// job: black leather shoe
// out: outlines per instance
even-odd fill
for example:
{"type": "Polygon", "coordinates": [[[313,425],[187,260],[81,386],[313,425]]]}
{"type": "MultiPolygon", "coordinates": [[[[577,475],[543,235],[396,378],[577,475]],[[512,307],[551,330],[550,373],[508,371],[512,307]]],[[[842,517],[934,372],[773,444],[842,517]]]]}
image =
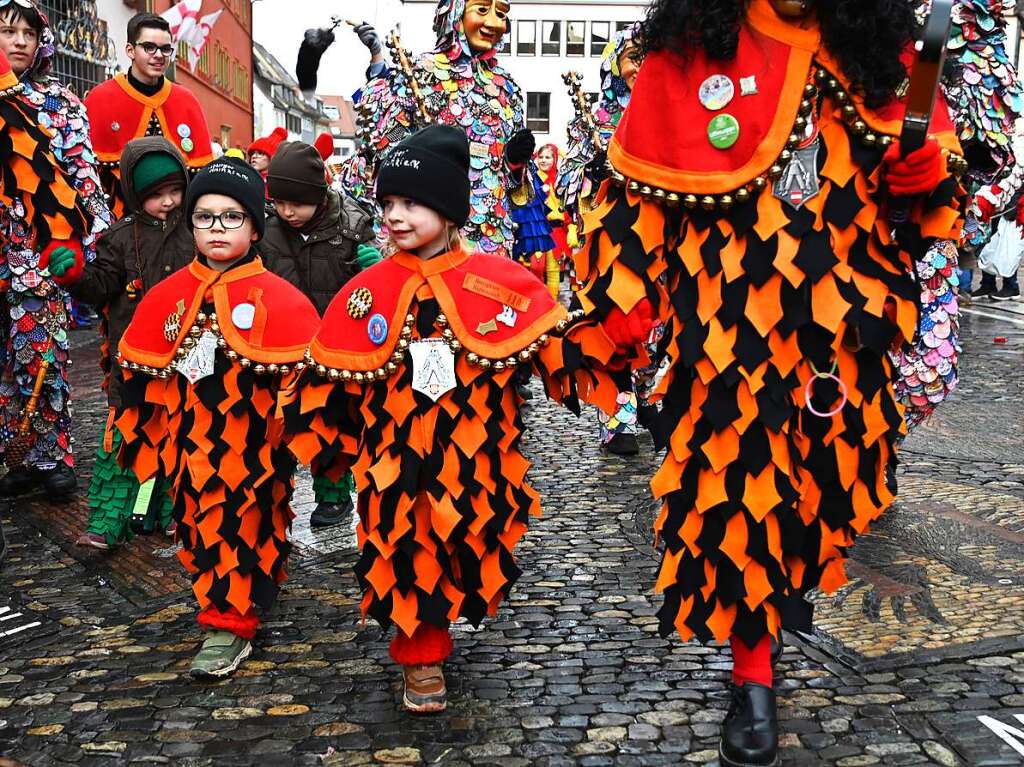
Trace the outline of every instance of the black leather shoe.
{"type": "Polygon", "coordinates": [[[784,641],[781,632],[777,641],[774,637],[770,637],[770,658],[773,669],[781,659],[784,651],[784,641]]]}
{"type": "Polygon", "coordinates": [[[310,519],[310,526],[314,528],[320,528],[333,526],[344,522],[350,519],[353,509],[352,501],[349,499],[342,503],[332,503],[322,502],[318,504],[312,513],[310,519]]]}
{"type": "Polygon", "coordinates": [[[12,469],[0,479],[0,496],[11,497],[22,495],[35,490],[42,482],[45,475],[34,467],[19,466],[12,469]]]}
{"type": "Polygon", "coordinates": [[[749,682],[741,686],[732,685],[732,702],[722,726],[719,750],[722,767],[774,767],[779,764],[778,755],[778,730],[775,692],[772,688],[759,684],[749,682]]]}
{"type": "Polygon", "coordinates": [[[639,443],[636,434],[621,433],[613,436],[611,440],[604,445],[605,449],[609,452],[616,455],[628,456],[637,455],[639,452],[639,443]]]}
{"type": "Polygon", "coordinates": [[[47,495],[52,498],[59,498],[68,496],[74,493],[77,488],[77,479],[73,469],[65,464],[60,464],[51,471],[42,473],[43,479],[43,487],[47,495]]]}

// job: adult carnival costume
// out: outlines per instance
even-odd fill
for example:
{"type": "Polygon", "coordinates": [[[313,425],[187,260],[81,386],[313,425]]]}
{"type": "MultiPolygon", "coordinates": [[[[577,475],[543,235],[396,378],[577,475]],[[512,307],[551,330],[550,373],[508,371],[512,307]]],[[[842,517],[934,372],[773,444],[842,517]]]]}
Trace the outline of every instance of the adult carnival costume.
{"type": "Polygon", "coordinates": [[[3,376],[0,382],[0,440],[7,444],[15,439],[28,448],[27,455],[7,455],[8,474],[2,483],[6,495],[16,495],[43,481],[54,495],[68,494],[75,486],[71,438],[71,388],[68,381],[68,319],[71,301],[45,269],[54,247],[67,247],[76,252],[79,263],[94,255],[95,233],[104,227],[106,210],[95,188],[85,124],[76,96],[43,77],[48,56],[52,54],[52,34],[43,35],[33,74],[17,81],[5,56],[1,58],[8,128],[6,147],[0,147],[6,191],[0,198],[0,278],[7,301],[0,321],[4,326],[3,376]]]}
{"type": "Polygon", "coordinates": [[[898,0],[714,0],[659,0],[641,31],[648,56],[608,152],[616,174],[600,188],[593,212],[584,216],[589,243],[576,262],[586,285],[579,298],[588,311],[642,313],[650,303],[667,328],[658,353],[665,362],[656,393],[663,398],[659,439],[669,450],[651,485],[663,505],[655,526],[666,547],[656,587],[666,598],[659,613],[662,633],[732,643],[734,699],[722,728],[722,764],[771,765],[777,760],[778,735],[768,640],[783,628],[810,631],[813,608],[803,597],[812,588],[832,592],[845,583],[845,552],[894,499],[895,442],[905,431],[903,412],[893,393],[890,345],[913,337],[918,319],[918,290],[911,268],[932,242],[959,234],[958,184],[945,169],[958,143],[946,109],[939,104],[926,146],[903,159],[892,139],[900,131],[905,109],[897,96],[906,80],[915,24],[911,8],[898,0]],[[903,200],[911,205],[900,243],[894,241],[888,211],[903,200]]]}
{"type": "MultiPolygon", "coordinates": [[[[626,57],[638,55],[635,37],[640,25],[634,25],[618,32],[603,53],[600,70],[601,88],[598,100],[591,109],[592,122],[601,137],[601,145],[595,145],[594,137],[581,116],[577,115],[568,127],[569,147],[557,183],[558,196],[564,203],[567,215],[572,219],[577,245],[582,224],[582,214],[589,209],[600,183],[606,176],[606,148],[629,103],[632,85],[622,77],[622,66],[626,57]]],[[[621,375],[617,409],[613,416],[599,410],[600,444],[611,452],[622,454],[635,454],[639,449],[637,437],[641,409],[634,382],[626,372],[621,375]]]]}
{"type": "Polygon", "coordinates": [[[372,198],[372,178],[379,163],[400,140],[426,122],[413,91],[416,87],[431,122],[464,128],[471,146],[471,213],[462,233],[479,251],[512,257],[514,230],[511,214],[512,207],[541,206],[537,212],[527,216],[531,222],[544,222],[543,200],[537,198],[528,173],[524,179],[534,147],[533,135],[525,128],[524,105],[520,88],[498,62],[497,54],[507,23],[508,4],[494,0],[482,28],[476,12],[468,28],[469,13],[481,4],[460,0],[440,0],[433,25],[438,40],[434,50],[416,57],[410,64],[417,83],[413,84],[399,66],[366,85],[358,110],[362,142],[357,162],[349,164],[343,184],[357,196],[372,198]]]}

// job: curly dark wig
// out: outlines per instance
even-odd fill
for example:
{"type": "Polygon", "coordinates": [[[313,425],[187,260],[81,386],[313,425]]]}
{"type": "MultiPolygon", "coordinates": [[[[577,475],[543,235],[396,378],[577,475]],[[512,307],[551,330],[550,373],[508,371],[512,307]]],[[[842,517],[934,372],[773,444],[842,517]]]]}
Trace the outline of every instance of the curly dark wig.
{"type": "MultiPolygon", "coordinates": [[[[815,6],[825,46],[838,61],[857,92],[862,94],[869,106],[877,107],[888,100],[906,77],[906,71],[899,59],[900,52],[915,35],[917,28],[911,0],[816,0],[815,6]]],[[[654,0],[642,25],[639,43],[645,53],[665,49],[676,50],[684,56],[701,47],[708,57],[719,59],[732,59],[736,53],[740,25],[744,18],[749,0],[654,0]]]]}

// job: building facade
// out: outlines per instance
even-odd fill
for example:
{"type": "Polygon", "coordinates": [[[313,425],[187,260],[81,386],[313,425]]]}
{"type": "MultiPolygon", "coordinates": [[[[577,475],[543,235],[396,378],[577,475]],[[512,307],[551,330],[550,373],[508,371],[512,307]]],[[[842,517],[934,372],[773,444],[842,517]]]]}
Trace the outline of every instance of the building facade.
{"type": "Polygon", "coordinates": [[[260,43],[252,42],[254,72],[254,112],[253,117],[256,136],[266,136],[279,126],[288,130],[290,140],[300,140],[311,144],[319,133],[330,132],[330,120],[325,111],[324,102],[320,97],[307,98],[300,90],[296,81],[284,66],[260,43]]]}
{"type": "Polygon", "coordinates": [[[92,0],[41,0],[40,5],[47,14],[56,39],[56,51],[53,64],[53,74],[81,98],[95,85],[110,78],[118,71],[117,45],[112,33],[118,21],[117,15],[125,5],[119,0],[115,3],[92,0]]]}
{"type": "MultiPolygon", "coordinates": [[[[550,2],[523,2],[512,0],[511,30],[501,55],[501,62],[522,89],[527,109],[528,125],[536,135],[539,144],[549,142],[566,147],[566,127],[574,115],[572,102],[562,81],[562,74],[577,70],[583,77],[583,88],[595,94],[600,88],[599,70],[602,53],[615,32],[644,17],[648,4],[644,2],[557,0],[550,2]]],[[[402,22],[403,46],[416,53],[434,46],[432,26],[436,0],[404,0],[398,9],[387,3],[387,12],[380,13],[381,19],[389,21],[398,10],[402,22]]],[[[382,23],[380,31],[383,37],[391,28],[382,23]]]]}
{"type": "Polygon", "coordinates": [[[353,154],[356,150],[357,145],[356,136],[356,116],[353,103],[348,99],[342,96],[323,95],[324,111],[329,121],[329,130],[334,141],[334,154],[331,161],[341,161],[353,154]]]}

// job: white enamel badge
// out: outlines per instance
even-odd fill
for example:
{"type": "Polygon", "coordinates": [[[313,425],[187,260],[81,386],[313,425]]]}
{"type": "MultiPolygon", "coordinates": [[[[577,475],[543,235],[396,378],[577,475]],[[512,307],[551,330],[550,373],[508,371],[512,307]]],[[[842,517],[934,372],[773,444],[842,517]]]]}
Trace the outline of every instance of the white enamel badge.
{"type": "Polygon", "coordinates": [[[217,338],[211,331],[205,331],[187,356],[177,363],[176,368],[190,383],[194,384],[203,378],[212,374],[214,370],[215,355],[217,347],[217,338]]]}
{"type": "Polygon", "coordinates": [[[414,341],[410,344],[409,349],[413,364],[413,377],[412,388],[426,395],[436,402],[447,392],[456,387],[455,358],[447,342],[442,339],[425,339],[414,341]]]}

